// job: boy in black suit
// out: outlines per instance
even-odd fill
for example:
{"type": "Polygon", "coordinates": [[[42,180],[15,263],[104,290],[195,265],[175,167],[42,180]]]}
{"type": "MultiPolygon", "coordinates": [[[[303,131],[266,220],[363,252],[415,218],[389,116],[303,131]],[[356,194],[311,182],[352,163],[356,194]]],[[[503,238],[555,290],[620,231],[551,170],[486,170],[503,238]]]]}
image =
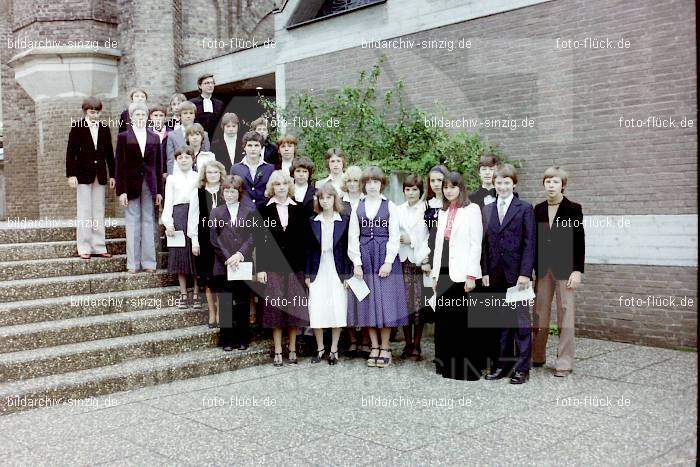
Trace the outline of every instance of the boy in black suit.
{"type": "Polygon", "coordinates": [[[493,180],[495,168],[497,166],[498,160],[496,156],[490,154],[486,154],[481,157],[478,163],[477,168],[481,182],[481,188],[469,194],[469,197],[471,201],[478,204],[481,209],[487,204],[490,204],[496,200],[496,191],[494,187],[493,180]]]}
{"type": "Polygon", "coordinates": [[[112,141],[109,127],[98,120],[102,107],[101,101],[93,96],[83,100],[82,107],[84,117],[71,128],[68,139],[66,158],[66,172],[69,186],[77,190],[77,211],[76,234],[78,255],[84,259],[89,259],[92,254],[107,258],[111,256],[106,250],[104,217],[105,201],[105,185],[108,184],[110,189],[115,188],[115,168],[112,141]]]}
{"type": "Polygon", "coordinates": [[[215,154],[216,160],[224,165],[226,173],[229,173],[232,165],[241,161],[244,156],[242,138],[239,134],[239,118],[235,113],[227,112],[222,116],[220,125],[224,135],[218,137],[212,141],[212,150],[215,154]]]}
{"type": "Polygon", "coordinates": [[[262,116],[253,121],[251,124],[250,129],[258,133],[263,137],[263,141],[260,156],[263,161],[274,166],[275,166],[279,163],[280,159],[277,146],[268,139],[269,134],[268,121],[262,116]]]}
{"type": "MultiPolygon", "coordinates": [[[[141,102],[146,103],[148,96],[147,92],[142,88],[135,88],[130,91],[129,95],[130,103],[141,102]]],[[[119,127],[118,134],[126,131],[127,127],[131,125],[131,121],[130,116],[128,109],[127,109],[122,112],[120,116],[119,127]]]]}
{"type": "MultiPolygon", "coordinates": [[[[498,195],[497,202],[486,205],[483,211],[484,233],[482,252],[484,258],[482,284],[503,298],[507,289],[516,285],[523,290],[530,285],[535,258],[536,228],[533,209],[531,205],[514,196],[513,190],[517,183],[517,172],[511,164],[505,164],[497,167],[495,174],[495,185],[498,195]]],[[[514,343],[515,355],[514,373],[510,380],[511,384],[522,384],[528,380],[532,345],[531,326],[529,308],[517,302],[512,310],[508,307],[501,313],[504,325],[500,333],[500,353],[498,363],[485,378],[489,380],[501,379],[509,373],[508,350],[514,343]]]]}
{"type": "Polygon", "coordinates": [[[196,107],[195,123],[201,124],[210,137],[214,138],[214,132],[223,113],[224,109],[224,105],[222,101],[212,97],[215,86],[214,76],[211,74],[204,74],[198,78],[197,83],[201,95],[190,100],[196,107]]]}
{"type": "Polygon", "coordinates": [[[571,373],[574,361],[574,291],[580,286],[584,270],[585,254],[585,235],[581,205],[571,201],[562,194],[567,185],[568,177],[565,171],[559,167],[550,167],[544,172],[543,183],[547,199],[535,207],[535,217],[537,224],[537,261],[535,265],[537,277],[537,294],[535,303],[534,322],[533,366],[543,366],[545,362],[551,307],[555,291],[557,296],[557,324],[559,331],[559,338],[554,376],[565,377],[571,373]]]}

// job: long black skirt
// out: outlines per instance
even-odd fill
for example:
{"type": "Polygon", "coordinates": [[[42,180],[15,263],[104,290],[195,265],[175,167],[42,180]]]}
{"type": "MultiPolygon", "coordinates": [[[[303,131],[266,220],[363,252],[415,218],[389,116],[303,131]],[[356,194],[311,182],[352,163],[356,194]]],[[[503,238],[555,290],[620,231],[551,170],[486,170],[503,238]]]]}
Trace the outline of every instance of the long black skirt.
{"type": "Polygon", "coordinates": [[[449,272],[447,267],[449,258],[449,243],[445,240],[437,294],[435,318],[435,334],[436,372],[447,378],[461,380],[479,380],[485,367],[485,359],[482,340],[482,329],[476,325],[469,306],[470,300],[470,294],[464,292],[464,282],[452,282],[449,277],[449,272]]]}

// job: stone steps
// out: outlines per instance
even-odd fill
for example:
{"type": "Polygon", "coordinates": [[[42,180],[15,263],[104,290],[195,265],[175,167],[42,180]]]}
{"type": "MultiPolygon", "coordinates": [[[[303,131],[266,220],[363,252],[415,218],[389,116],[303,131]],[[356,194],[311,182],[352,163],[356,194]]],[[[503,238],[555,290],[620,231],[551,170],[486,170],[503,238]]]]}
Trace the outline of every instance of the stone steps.
{"type": "Polygon", "coordinates": [[[190,378],[228,371],[259,364],[269,360],[269,342],[263,342],[243,351],[224,352],[217,348],[188,351],[171,355],[131,360],[112,365],[12,382],[0,385],[0,414],[6,414],[33,408],[64,403],[70,400],[102,395],[190,378]]]}
{"type": "MultiPolygon", "coordinates": [[[[24,243],[16,243],[0,244],[0,262],[63,258],[77,257],[77,249],[75,241],[50,241],[48,242],[24,243]]],[[[107,251],[113,255],[122,255],[126,253],[126,242],[124,238],[116,238],[106,240],[107,251]]]]}
{"type": "Polygon", "coordinates": [[[126,272],[120,272],[74,276],[58,276],[46,278],[16,280],[0,282],[0,303],[27,300],[43,299],[71,295],[81,295],[149,288],[172,285],[176,283],[176,277],[161,269],[153,273],[142,272],[134,274],[126,272]]]}
{"type": "Polygon", "coordinates": [[[178,286],[167,286],[169,287],[145,288],[132,290],[77,296],[66,296],[47,299],[28,300],[0,303],[0,327],[47,321],[63,320],[73,318],[126,312],[154,308],[160,308],[173,306],[178,296],[178,286]],[[90,301],[83,305],[78,304],[81,299],[90,301]]]}
{"type": "MultiPolygon", "coordinates": [[[[23,225],[22,221],[11,220],[9,221],[0,222],[0,244],[21,243],[56,242],[61,241],[76,241],[76,236],[75,221],[55,221],[51,220],[29,221],[25,222],[30,227],[18,228],[18,224],[23,225]]],[[[105,222],[106,227],[105,231],[107,239],[116,238],[125,238],[125,233],[124,218],[120,219],[106,219],[105,222]]]]}
{"type": "MultiPolygon", "coordinates": [[[[126,270],[126,254],[116,255],[111,258],[100,258],[94,257],[89,260],[84,260],[78,257],[0,262],[0,281],[55,277],[60,276],[72,276],[116,272],[122,272],[126,270]]],[[[158,257],[158,268],[167,268],[167,253],[160,253],[158,257]]]]}
{"type": "MultiPolygon", "coordinates": [[[[199,310],[177,308],[178,289],[176,277],[162,268],[153,273],[126,273],[124,223],[107,228],[108,248],[113,257],[84,260],[77,258],[74,223],[60,220],[49,228],[32,227],[13,229],[10,223],[0,223],[0,415],[26,409],[54,404],[71,399],[78,399],[216,373],[256,364],[269,359],[269,342],[263,342],[245,351],[226,352],[215,346],[219,330],[207,328],[208,314],[206,304],[199,310]]],[[[166,267],[167,252],[159,253],[159,267],[166,267]]]]}
{"type": "Polygon", "coordinates": [[[0,381],[6,382],[52,375],[116,364],[129,360],[154,357],[207,348],[215,346],[218,338],[217,330],[201,325],[177,329],[152,332],[43,348],[0,354],[0,381]]]}
{"type": "Polygon", "coordinates": [[[206,323],[208,319],[203,310],[181,309],[171,307],[162,309],[142,310],[106,315],[93,316],[54,321],[34,323],[0,328],[0,353],[20,351],[67,344],[166,330],[206,323]]]}

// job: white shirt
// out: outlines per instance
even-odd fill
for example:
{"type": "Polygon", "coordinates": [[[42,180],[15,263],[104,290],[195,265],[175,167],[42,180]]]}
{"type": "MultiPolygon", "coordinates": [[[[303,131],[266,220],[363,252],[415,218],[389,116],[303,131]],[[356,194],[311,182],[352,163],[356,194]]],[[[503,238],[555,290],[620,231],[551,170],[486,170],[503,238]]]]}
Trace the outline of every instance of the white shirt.
{"type": "Polygon", "coordinates": [[[360,192],[359,198],[351,199],[348,193],[344,193],[342,196],[342,201],[347,202],[351,205],[351,210],[355,210],[360,200],[364,199],[364,194],[360,192]]]}
{"type": "MultiPolygon", "coordinates": [[[[189,202],[187,235],[192,241],[192,246],[199,247],[198,236],[198,229],[200,220],[199,201],[198,193],[196,185],[189,202]]],[[[209,196],[214,198],[218,196],[219,186],[215,188],[205,187],[205,189],[209,194],[209,196]]],[[[212,209],[217,205],[213,198],[212,203],[212,209]]]]}
{"type": "Polygon", "coordinates": [[[200,172],[200,171],[204,170],[205,165],[210,162],[215,160],[215,156],[214,153],[206,151],[202,151],[197,155],[196,162],[197,167],[196,172],[200,172]]]}
{"type": "Polygon", "coordinates": [[[499,213],[501,209],[502,209],[503,209],[503,218],[504,218],[513,199],[513,195],[512,194],[507,198],[497,198],[497,213],[499,213]],[[505,207],[501,208],[501,203],[505,201],[505,207]]]}
{"type": "Polygon", "coordinates": [[[408,245],[401,243],[399,250],[399,257],[401,262],[408,260],[415,265],[420,266],[429,253],[428,240],[429,233],[426,225],[424,221],[425,206],[424,202],[420,201],[411,206],[406,202],[397,207],[401,235],[406,234],[410,237],[411,243],[408,245]]]}
{"type": "Polygon", "coordinates": [[[98,122],[88,121],[88,127],[90,131],[92,139],[94,144],[95,150],[97,150],[98,134],[98,122]]]}
{"type": "Polygon", "coordinates": [[[250,175],[252,180],[255,180],[255,177],[258,167],[266,163],[260,157],[258,164],[256,165],[252,165],[249,161],[247,155],[242,161],[242,163],[248,167],[250,175]]]}
{"type": "Polygon", "coordinates": [[[330,181],[333,185],[338,193],[341,197],[345,192],[342,189],[342,184],[343,178],[341,174],[335,179],[330,176],[316,182],[315,187],[316,189],[320,189],[324,184],[330,181]]]}
{"type": "Polygon", "coordinates": [[[289,174],[290,168],[291,168],[292,162],[291,160],[287,162],[288,161],[281,160],[281,169],[285,174],[289,174]]]}
{"type": "Polygon", "coordinates": [[[232,164],[234,163],[234,159],[236,155],[236,150],[237,134],[232,137],[225,135],[224,136],[224,140],[230,159],[232,164]]]}
{"type": "MultiPolygon", "coordinates": [[[[386,256],[383,263],[393,263],[399,250],[400,244],[400,232],[399,217],[396,206],[392,201],[388,201],[389,219],[389,238],[386,247],[386,256]]],[[[348,255],[355,266],[362,265],[360,251],[360,230],[359,219],[357,215],[357,209],[354,209],[351,214],[349,230],[348,247],[348,255]]],[[[382,201],[387,199],[383,196],[379,198],[373,199],[365,197],[365,208],[366,214],[369,220],[373,220],[376,216],[382,201]]]]}
{"type": "Polygon", "coordinates": [[[304,198],[309,187],[308,183],[304,185],[297,185],[295,182],[294,189],[294,197],[295,201],[300,203],[303,202],[304,198]]]}
{"type": "Polygon", "coordinates": [[[202,96],[203,102],[203,112],[208,113],[213,113],[213,105],[212,101],[210,97],[209,98],[202,96]]]}
{"type": "Polygon", "coordinates": [[[147,135],[146,128],[140,128],[131,126],[132,128],[137,140],[141,151],[142,157],[145,155],[145,148],[147,139],[147,135]]]}
{"type": "MultiPolygon", "coordinates": [[[[197,172],[191,170],[186,173],[179,171],[167,177],[165,187],[165,195],[163,211],[161,218],[162,223],[166,228],[174,228],[174,221],[172,215],[174,206],[179,204],[188,203],[191,207],[192,201],[192,196],[197,197],[196,187],[198,182],[199,177],[197,172]]],[[[188,227],[190,223],[190,214],[188,211],[188,227]]]]}
{"type": "Polygon", "coordinates": [[[321,252],[333,250],[333,244],[334,222],[343,220],[338,212],[334,212],[334,213],[331,219],[328,221],[322,213],[317,214],[314,218],[314,221],[318,221],[321,222],[321,252]]]}

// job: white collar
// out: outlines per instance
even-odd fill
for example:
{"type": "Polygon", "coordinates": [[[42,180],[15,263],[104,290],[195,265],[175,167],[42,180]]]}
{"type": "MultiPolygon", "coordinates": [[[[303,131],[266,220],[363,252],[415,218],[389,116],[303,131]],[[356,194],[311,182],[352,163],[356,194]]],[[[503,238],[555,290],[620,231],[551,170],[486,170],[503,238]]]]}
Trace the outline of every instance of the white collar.
{"type": "Polygon", "coordinates": [[[214,189],[205,185],[205,190],[209,192],[210,193],[218,193],[221,185],[214,190],[214,189]],[[212,191],[213,190],[215,191],[212,191]]]}
{"type": "MultiPolygon", "coordinates": [[[[379,201],[387,200],[387,198],[382,194],[380,194],[380,198],[379,201]]],[[[365,195],[362,199],[364,199],[366,202],[369,199],[371,202],[372,200],[365,195]]]]}
{"type": "Polygon", "coordinates": [[[429,200],[428,199],[428,203],[429,207],[434,208],[441,208],[443,205],[443,201],[438,199],[437,197],[434,197],[429,200]]]}
{"type": "Polygon", "coordinates": [[[288,197],[286,201],[282,203],[277,202],[275,198],[273,197],[267,202],[266,206],[268,206],[274,203],[284,206],[292,205],[296,205],[296,202],[290,197],[288,197]]]}
{"type": "Polygon", "coordinates": [[[502,197],[499,199],[507,205],[509,205],[511,202],[513,198],[513,195],[512,192],[510,196],[506,198],[502,197]]]}
{"type": "Polygon", "coordinates": [[[225,134],[224,135],[224,139],[229,140],[236,140],[238,135],[236,134],[232,136],[225,134]]]}
{"type": "Polygon", "coordinates": [[[249,160],[248,161],[248,156],[245,156],[242,162],[246,165],[250,167],[257,167],[264,164],[268,164],[261,158],[260,157],[258,164],[255,165],[251,164],[249,160]]]}
{"type": "MultiPolygon", "coordinates": [[[[352,200],[347,192],[342,196],[342,201],[352,202],[352,200]]],[[[357,199],[358,201],[364,199],[364,193],[360,193],[359,197],[357,199]]]]}
{"type": "MultiPolygon", "coordinates": [[[[335,211],[331,220],[334,222],[337,221],[341,221],[342,219],[339,213],[335,211]]],[[[319,221],[323,223],[324,219],[323,213],[318,213],[314,218],[315,221],[319,221]]]]}

